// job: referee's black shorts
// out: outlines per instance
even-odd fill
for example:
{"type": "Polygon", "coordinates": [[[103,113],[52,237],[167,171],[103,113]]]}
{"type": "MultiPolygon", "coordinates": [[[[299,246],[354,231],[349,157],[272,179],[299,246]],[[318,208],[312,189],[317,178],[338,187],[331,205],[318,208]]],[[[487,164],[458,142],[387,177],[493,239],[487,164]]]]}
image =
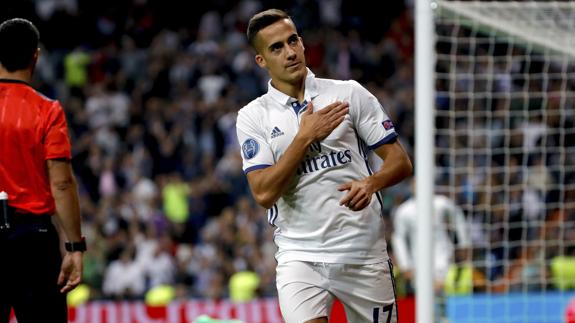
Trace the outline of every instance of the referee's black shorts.
{"type": "Polygon", "coordinates": [[[10,309],[14,309],[18,323],[55,322],[53,323],[67,322],[67,314],[66,295],[61,293],[57,281],[61,265],[62,258],[60,250],[58,234],[49,215],[11,214],[9,218],[10,228],[0,230],[0,323],[9,323],[10,309]]]}

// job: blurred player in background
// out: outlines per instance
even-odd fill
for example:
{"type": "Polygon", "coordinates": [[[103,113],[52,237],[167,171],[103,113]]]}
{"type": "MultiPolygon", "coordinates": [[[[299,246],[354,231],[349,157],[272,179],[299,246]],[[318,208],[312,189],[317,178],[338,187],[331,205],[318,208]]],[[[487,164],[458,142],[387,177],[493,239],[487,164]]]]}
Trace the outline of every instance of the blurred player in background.
{"type": "Polygon", "coordinates": [[[0,256],[2,260],[0,267],[0,323],[8,322],[11,308],[15,311],[18,322],[23,323],[50,322],[61,323],[67,322],[66,294],[81,282],[83,251],[87,248],[81,235],[79,202],[76,182],[70,164],[71,148],[64,111],[57,101],[50,100],[35,91],[30,84],[39,53],[39,32],[30,21],[15,17],[0,24],[0,190],[7,193],[7,202],[0,210],[0,256]],[[52,214],[68,241],[65,246],[67,252],[62,258],[58,233],[52,223],[52,214]]]}
{"type": "Polygon", "coordinates": [[[342,302],[349,322],[397,322],[397,314],[392,267],[387,254],[382,225],[382,205],[378,191],[401,181],[412,173],[412,164],[399,141],[392,122],[375,97],[356,81],[340,81],[317,78],[306,66],[303,43],[291,18],[282,10],[270,9],[254,15],[250,21],[247,32],[248,40],[256,52],[255,61],[262,68],[266,69],[271,77],[266,94],[254,100],[240,110],[237,122],[237,133],[242,152],[244,170],[255,200],[268,210],[268,222],[276,227],[274,240],[278,247],[276,258],[278,262],[276,282],[282,314],[287,322],[327,322],[334,296],[342,302]],[[368,168],[367,155],[369,148],[385,161],[382,167],[374,173],[368,168]]]}
{"type": "MultiPolygon", "coordinates": [[[[434,284],[436,291],[441,291],[450,266],[454,261],[457,248],[467,250],[470,246],[469,234],[463,211],[448,197],[436,194],[433,198],[434,214],[433,222],[434,226],[434,275],[435,279],[434,284]]],[[[393,220],[394,228],[392,239],[393,253],[401,274],[409,283],[412,289],[414,285],[415,270],[417,266],[416,254],[417,226],[417,211],[415,198],[412,196],[400,205],[393,213],[393,220]]],[[[412,193],[415,192],[415,178],[412,176],[411,183],[412,193]]]]}

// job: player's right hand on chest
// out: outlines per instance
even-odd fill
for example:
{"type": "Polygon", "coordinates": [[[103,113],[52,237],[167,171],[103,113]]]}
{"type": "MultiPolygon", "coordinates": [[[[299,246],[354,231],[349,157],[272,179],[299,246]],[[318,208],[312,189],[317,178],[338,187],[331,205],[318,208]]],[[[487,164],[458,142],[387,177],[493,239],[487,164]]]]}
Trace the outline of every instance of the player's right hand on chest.
{"type": "Polygon", "coordinates": [[[321,140],[328,136],[345,118],[345,116],[349,111],[349,104],[346,102],[336,101],[320,110],[314,111],[314,107],[312,102],[309,103],[306,109],[302,114],[300,125],[300,133],[308,138],[310,138],[312,142],[321,140]]]}

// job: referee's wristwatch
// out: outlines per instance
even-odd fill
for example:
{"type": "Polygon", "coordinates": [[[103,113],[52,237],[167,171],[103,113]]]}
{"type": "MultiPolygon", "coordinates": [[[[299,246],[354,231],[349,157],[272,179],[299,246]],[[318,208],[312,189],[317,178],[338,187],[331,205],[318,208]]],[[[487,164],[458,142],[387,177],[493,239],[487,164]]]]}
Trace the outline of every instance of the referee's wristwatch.
{"type": "Polygon", "coordinates": [[[86,243],[85,238],[86,237],[82,236],[80,241],[73,242],[67,241],[69,242],[65,242],[65,250],[69,252],[74,252],[78,251],[83,252],[87,250],[87,246],[86,243]]]}

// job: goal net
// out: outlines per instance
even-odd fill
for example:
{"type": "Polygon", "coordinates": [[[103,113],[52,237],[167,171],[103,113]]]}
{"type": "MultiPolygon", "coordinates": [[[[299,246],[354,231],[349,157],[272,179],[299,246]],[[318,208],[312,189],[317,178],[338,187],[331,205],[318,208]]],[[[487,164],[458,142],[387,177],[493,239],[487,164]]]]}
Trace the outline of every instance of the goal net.
{"type": "Polygon", "coordinates": [[[455,247],[454,262],[447,273],[441,299],[444,306],[441,314],[452,322],[566,322],[570,306],[575,307],[575,8],[575,2],[526,1],[515,2],[443,1],[434,2],[436,64],[435,71],[436,104],[435,123],[436,192],[450,197],[464,210],[471,247],[455,247]]]}

